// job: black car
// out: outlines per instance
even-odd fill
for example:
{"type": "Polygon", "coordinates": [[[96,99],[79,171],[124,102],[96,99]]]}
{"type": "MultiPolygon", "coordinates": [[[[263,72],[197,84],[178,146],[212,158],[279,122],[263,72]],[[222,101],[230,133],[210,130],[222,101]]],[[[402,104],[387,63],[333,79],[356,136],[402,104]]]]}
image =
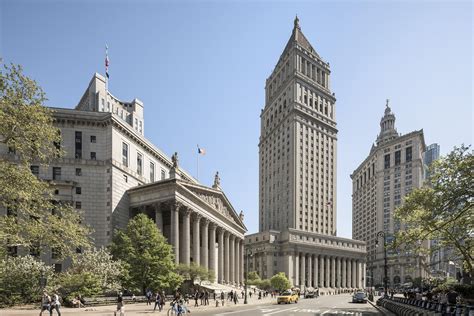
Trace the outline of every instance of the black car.
{"type": "Polygon", "coordinates": [[[367,297],[365,293],[363,292],[356,292],[353,296],[352,301],[353,303],[357,303],[361,302],[362,303],[367,303],[367,297]]]}

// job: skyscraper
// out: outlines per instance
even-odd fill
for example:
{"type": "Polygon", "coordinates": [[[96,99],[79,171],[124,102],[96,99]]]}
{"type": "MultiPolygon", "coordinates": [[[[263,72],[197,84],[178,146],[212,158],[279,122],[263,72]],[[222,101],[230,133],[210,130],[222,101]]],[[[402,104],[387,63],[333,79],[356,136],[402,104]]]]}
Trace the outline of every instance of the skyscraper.
{"type": "Polygon", "coordinates": [[[264,278],[270,277],[277,272],[284,271],[295,286],[303,287],[318,287],[325,288],[327,292],[334,292],[341,288],[362,288],[364,281],[365,243],[349,239],[336,237],[336,182],[337,134],[335,108],[335,97],[330,88],[330,66],[319,55],[302,32],[296,16],[291,35],[273,71],[266,81],[265,105],[261,113],[261,132],[259,146],[259,224],[260,232],[246,237],[247,251],[253,252],[248,266],[251,271],[256,271],[264,278]]]}
{"type": "Polygon", "coordinates": [[[330,71],[329,64],[323,61],[303,34],[296,17],[292,34],[274,70],[266,81],[266,103],[261,115],[261,133],[259,146],[260,166],[260,230],[289,228],[335,236],[336,230],[336,218],[334,210],[336,209],[336,165],[337,133],[335,117],[335,98],[330,89],[330,71]]]}
{"type": "MultiPolygon", "coordinates": [[[[395,125],[395,116],[392,112],[387,100],[385,111],[380,123],[380,132],[368,156],[351,175],[353,186],[352,194],[353,228],[353,239],[367,241],[368,263],[368,269],[373,271],[373,285],[383,285],[384,263],[383,247],[377,247],[377,232],[382,231],[386,234],[388,243],[392,240],[394,234],[402,228],[399,222],[394,220],[394,210],[401,205],[404,196],[414,189],[422,186],[424,179],[424,169],[423,154],[426,148],[422,129],[404,135],[398,134],[395,125]]],[[[405,251],[398,253],[388,251],[388,259],[389,268],[388,272],[389,284],[394,285],[412,281],[416,277],[423,275],[422,266],[427,258],[405,251]]],[[[383,245],[383,240],[379,240],[379,244],[383,245]]],[[[372,277],[372,272],[368,276],[372,277]]]]}

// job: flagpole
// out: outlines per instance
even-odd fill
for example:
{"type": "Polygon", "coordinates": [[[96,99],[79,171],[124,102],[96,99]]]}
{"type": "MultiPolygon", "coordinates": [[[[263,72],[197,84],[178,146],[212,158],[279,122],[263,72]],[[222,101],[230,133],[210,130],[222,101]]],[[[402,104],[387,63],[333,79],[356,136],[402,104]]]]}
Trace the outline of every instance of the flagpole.
{"type": "Polygon", "coordinates": [[[197,160],[197,180],[199,180],[199,154],[200,156],[199,149],[199,145],[196,147],[198,147],[197,160]]]}
{"type": "Polygon", "coordinates": [[[105,48],[105,56],[106,54],[105,61],[105,102],[104,106],[107,110],[107,111],[109,110],[108,105],[108,79],[107,75],[108,69],[108,46],[106,43],[105,48]]]}

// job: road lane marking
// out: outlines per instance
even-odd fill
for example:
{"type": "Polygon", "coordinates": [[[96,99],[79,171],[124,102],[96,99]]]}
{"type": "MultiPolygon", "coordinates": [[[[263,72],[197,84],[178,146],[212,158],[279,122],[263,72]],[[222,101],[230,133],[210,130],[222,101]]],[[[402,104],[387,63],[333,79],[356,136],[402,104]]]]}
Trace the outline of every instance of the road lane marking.
{"type": "Polygon", "coordinates": [[[279,310],[264,314],[263,316],[268,316],[270,315],[279,313],[292,310],[293,311],[297,308],[291,307],[293,308],[283,309],[279,309],[279,310]]]}
{"type": "Polygon", "coordinates": [[[241,310],[226,312],[221,313],[214,315],[217,316],[222,316],[235,313],[240,313],[249,311],[253,311],[257,309],[258,308],[254,308],[252,309],[241,310]]]}
{"type": "Polygon", "coordinates": [[[323,315],[327,313],[331,312],[331,310],[327,310],[324,312],[320,314],[323,315]]]}

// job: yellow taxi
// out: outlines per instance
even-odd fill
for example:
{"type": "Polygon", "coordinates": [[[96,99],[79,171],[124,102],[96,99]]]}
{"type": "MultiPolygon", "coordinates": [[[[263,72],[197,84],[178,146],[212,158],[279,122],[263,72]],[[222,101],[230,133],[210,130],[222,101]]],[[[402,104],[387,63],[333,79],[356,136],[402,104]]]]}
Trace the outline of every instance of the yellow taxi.
{"type": "Polygon", "coordinates": [[[283,303],[287,304],[296,303],[298,302],[298,295],[296,291],[287,290],[283,292],[278,296],[277,297],[277,303],[279,304],[283,303]]]}

